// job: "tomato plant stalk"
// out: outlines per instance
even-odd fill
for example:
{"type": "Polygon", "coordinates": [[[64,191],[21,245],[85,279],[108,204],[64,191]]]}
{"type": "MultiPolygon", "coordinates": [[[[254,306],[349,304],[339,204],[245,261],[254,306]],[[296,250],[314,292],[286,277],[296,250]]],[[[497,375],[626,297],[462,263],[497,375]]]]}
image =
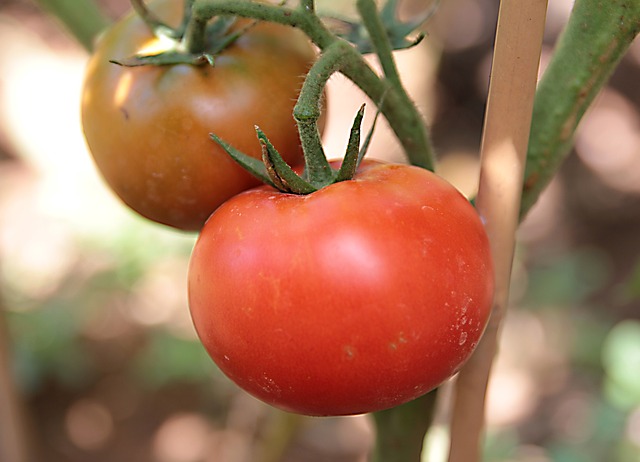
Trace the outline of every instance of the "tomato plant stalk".
{"type": "Polygon", "coordinates": [[[437,389],[415,400],[394,408],[374,413],[374,417],[377,429],[375,449],[373,455],[373,462],[404,462],[421,460],[421,456],[424,439],[434,417],[437,389]]]}
{"type": "Polygon", "coordinates": [[[521,210],[521,218],[526,215],[570,151],[573,144],[573,135],[583,115],[607,81],[635,38],[640,32],[640,1],[612,0],[604,2],[597,0],[577,0],[569,20],[557,44],[551,60],[539,84],[534,105],[521,210]]]}

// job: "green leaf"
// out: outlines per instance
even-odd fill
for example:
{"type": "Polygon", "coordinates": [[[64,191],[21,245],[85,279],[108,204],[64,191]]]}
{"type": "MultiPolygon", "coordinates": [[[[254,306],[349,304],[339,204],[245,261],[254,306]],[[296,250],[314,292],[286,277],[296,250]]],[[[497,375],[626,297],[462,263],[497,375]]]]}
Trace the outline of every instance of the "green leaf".
{"type": "MultiPolygon", "coordinates": [[[[409,21],[405,22],[400,21],[397,15],[398,4],[397,0],[388,0],[380,11],[380,18],[387,34],[393,50],[400,50],[410,48],[420,43],[425,37],[424,33],[419,33],[414,37],[410,39],[409,35],[413,34],[434,15],[438,8],[440,0],[434,1],[432,5],[421,13],[409,21]]],[[[354,44],[360,53],[364,54],[371,53],[375,51],[365,27],[359,22],[343,17],[328,17],[329,22],[329,26],[335,34],[354,44]]]]}
{"type": "Polygon", "coordinates": [[[204,53],[193,54],[177,51],[166,51],[161,53],[152,55],[136,55],[117,60],[110,60],[110,62],[119,65],[128,67],[151,66],[162,66],[184,64],[196,66],[205,64],[214,65],[214,57],[212,54],[204,53]]]}
{"type": "Polygon", "coordinates": [[[361,125],[364,115],[365,104],[363,104],[356,115],[352,127],[346,152],[344,159],[336,177],[335,182],[349,180],[353,178],[358,167],[366,154],[372,138],[380,112],[380,110],[377,111],[371,127],[361,148],[360,145],[361,125]]]}
{"type": "Polygon", "coordinates": [[[298,175],[293,170],[284,160],[259,127],[255,127],[260,142],[262,146],[263,160],[267,172],[272,183],[276,188],[285,193],[304,194],[308,194],[318,190],[314,186],[307,182],[298,175]]]}
{"type": "Polygon", "coordinates": [[[365,105],[363,104],[356,115],[351,130],[345,156],[336,178],[336,182],[350,180],[354,176],[360,161],[360,151],[359,153],[360,143],[361,124],[364,116],[364,111],[365,105]]]}
{"type": "Polygon", "coordinates": [[[210,137],[235,161],[242,167],[254,176],[263,182],[275,188],[276,186],[272,181],[263,162],[248,155],[238,150],[228,143],[227,143],[214,134],[210,134],[210,137]]]}

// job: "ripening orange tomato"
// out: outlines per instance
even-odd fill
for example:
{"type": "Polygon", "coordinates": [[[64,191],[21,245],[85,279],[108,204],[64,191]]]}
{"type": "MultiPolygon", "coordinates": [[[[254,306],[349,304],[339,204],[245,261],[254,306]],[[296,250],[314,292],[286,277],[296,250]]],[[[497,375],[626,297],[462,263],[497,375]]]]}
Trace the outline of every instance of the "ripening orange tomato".
{"type": "MultiPolygon", "coordinates": [[[[237,193],[257,185],[258,181],[236,164],[208,135],[214,133],[251,156],[260,157],[261,150],[253,127],[257,125],[264,131],[286,160],[293,164],[301,163],[302,153],[292,110],[306,73],[317,56],[309,40],[298,30],[280,25],[263,23],[250,28],[236,41],[216,56],[214,65],[184,65],[125,67],[114,64],[108,60],[126,58],[141,52],[157,52],[166,48],[162,40],[154,37],[138,15],[132,14],[113,25],[100,39],[88,64],[82,95],[82,124],[87,144],[99,170],[110,187],[125,203],[140,214],[154,221],[184,230],[199,230],[210,215],[219,205],[237,193]]],[[[168,24],[177,25],[181,19],[183,1],[161,0],[149,3],[149,8],[168,24]]]]}

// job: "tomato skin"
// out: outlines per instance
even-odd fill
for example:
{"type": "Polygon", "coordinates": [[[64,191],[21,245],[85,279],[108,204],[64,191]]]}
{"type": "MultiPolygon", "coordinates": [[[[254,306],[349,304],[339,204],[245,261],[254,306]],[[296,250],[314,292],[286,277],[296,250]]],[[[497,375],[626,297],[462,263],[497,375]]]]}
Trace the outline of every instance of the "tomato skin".
{"type": "MultiPolygon", "coordinates": [[[[215,67],[184,65],[128,68],[112,64],[109,60],[130,57],[148,46],[160,44],[136,15],[130,15],[117,23],[102,36],[88,64],[82,95],[82,121],[86,140],[98,168],[109,185],[126,204],[149,219],[184,230],[199,230],[212,212],[228,198],[260,183],[232,161],[208,135],[214,133],[245,153],[258,158],[261,154],[254,128],[257,124],[267,135],[286,160],[293,164],[300,163],[302,156],[297,129],[291,113],[305,74],[315,59],[315,52],[307,38],[299,31],[279,25],[264,23],[253,27],[215,59],[215,67]]],[[[150,8],[162,19],[174,24],[179,21],[183,10],[182,1],[161,0],[150,3],[150,8]]]]}
{"type": "Polygon", "coordinates": [[[472,206],[452,185],[426,170],[415,167],[368,162],[353,180],[337,183],[306,196],[282,194],[266,186],[244,192],[221,206],[207,222],[194,248],[189,269],[189,302],[194,325],[204,346],[221,370],[242,388],[262,400],[284,410],[311,415],[346,415],[376,411],[405,403],[433,389],[456,372],[473,351],[486,326],[492,302],[494,281],[488,241],[481,221],[472,206]]]}

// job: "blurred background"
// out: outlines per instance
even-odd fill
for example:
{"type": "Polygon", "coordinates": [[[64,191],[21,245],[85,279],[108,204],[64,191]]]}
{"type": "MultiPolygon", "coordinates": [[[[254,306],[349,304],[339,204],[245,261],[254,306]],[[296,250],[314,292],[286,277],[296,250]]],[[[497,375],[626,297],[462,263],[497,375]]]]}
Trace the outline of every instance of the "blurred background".
{"type": "MultiPolygon", "coordinates": [[[[24,428],[33,461],[66,462],[133,460],[138,462],[365,461],[375,436],[371,421],[365,416],[330,419],[297,417],[276,411],[241,392],[219,373],[195,338],[186,301],[186,269],[195,236],[166,229],[135,216],[110,193],[95,170],[84,143],[79,118],[79,98],[87,53],[30,0],[0,0],[0,396],[0,460],[13,462],[10,452],[18,428],[24,428]]],[[[571,156],[520,229],[510,309],[489,391],[486,460],[529,462],[638,462],[640,455],[640,45],[637,40],[582,123],[571,156]]],[[[425,29],[429,36],[416,48],[396,54],[402,75],[430,127],[439,158],[439,171],[469,196],[475,194],[479,150],[498,0],[445,0],[425,29]]],[[[329,123],[325,136],[327,151],[342,156],[350,123],[364,96],[341,76],[335,76],[329,85],[329,123]]],[[[571,0],[552,0],[549,5],[543,67],[572,8],[571,0]]],[[[425,460],[442,462],[447,442],[444,408],[427,440],[425,460]]],[[[403,161],[401,152],[383,123],[376,133],[370,156],[403,161]]],[[[116,18],[129,8],[127,0],[102,0],[106,14],[116,18]]],[[[411,15],[429,6],[427,2],[404,0],[402,14],[411,15]]],[[[343,8],[351,2],[318,0],[319,8],[343,8]]]]}

